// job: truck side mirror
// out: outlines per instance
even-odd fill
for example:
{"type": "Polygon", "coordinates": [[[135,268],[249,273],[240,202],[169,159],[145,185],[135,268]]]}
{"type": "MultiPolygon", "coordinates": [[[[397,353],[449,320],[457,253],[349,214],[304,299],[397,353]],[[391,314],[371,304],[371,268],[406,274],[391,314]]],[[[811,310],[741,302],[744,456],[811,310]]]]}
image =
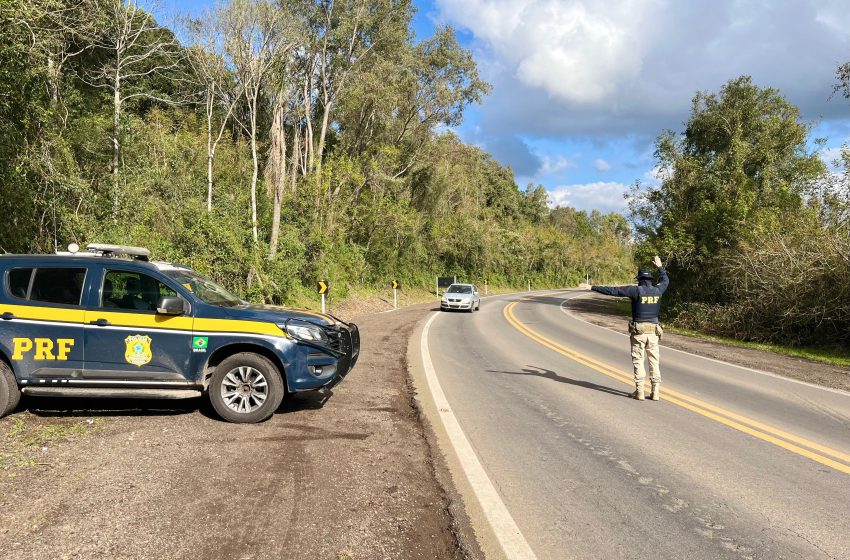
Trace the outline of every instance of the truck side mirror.
{"type": "Polygon", "coordinates": [[[180,315],[184,313],[185,309],[185,303],[182,298],[173,296],[164,296],[159,299],[157,306],[157,313],[165,315],[180,315]]]}

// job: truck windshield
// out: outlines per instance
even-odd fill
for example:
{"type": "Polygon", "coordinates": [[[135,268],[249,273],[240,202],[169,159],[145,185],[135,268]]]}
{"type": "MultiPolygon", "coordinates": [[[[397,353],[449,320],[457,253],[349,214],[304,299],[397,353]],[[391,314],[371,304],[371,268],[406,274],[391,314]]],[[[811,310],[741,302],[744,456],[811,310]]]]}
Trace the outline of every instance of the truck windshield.
{"type": "Polygon", "coordinates": [[[206,303],[213,305],[225,307],[233,307],[244,303],[241,299],[216,283],[199,275],[193,271],[184,269],[172,269],[163,271],[165,275],[179,283],[189,290],[197,297],[206,303]]]}

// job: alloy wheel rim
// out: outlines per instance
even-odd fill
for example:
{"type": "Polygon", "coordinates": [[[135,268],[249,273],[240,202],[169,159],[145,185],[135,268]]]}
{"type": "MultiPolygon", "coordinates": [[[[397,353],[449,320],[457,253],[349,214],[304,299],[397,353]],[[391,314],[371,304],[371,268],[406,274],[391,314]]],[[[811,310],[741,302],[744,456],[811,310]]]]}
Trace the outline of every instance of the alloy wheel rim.
{"type": "Polygon", "coordinates": [[[267,380],[261,371],[249,366],[241,366],[233,369],[225,375],[220,388],[221,396],[226,406],[237,413],[244,414],[253,412],[261,408],[268,398],[269,389],[267,380]]]}

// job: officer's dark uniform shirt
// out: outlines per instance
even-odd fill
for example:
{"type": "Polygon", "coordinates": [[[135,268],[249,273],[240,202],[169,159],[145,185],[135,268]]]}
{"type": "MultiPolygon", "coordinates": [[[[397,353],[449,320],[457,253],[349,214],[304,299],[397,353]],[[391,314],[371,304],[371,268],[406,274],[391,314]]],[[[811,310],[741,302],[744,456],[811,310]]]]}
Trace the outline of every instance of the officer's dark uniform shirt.
{"type": "Polygon", "coordinates": [[[620,287],[598,286],[591,286],[593,291],[610,296],[627,297],[631,299],[632,311],[632,320],[637,323],[658,323],[661,304],[661,297],[669,285],[669,278],[664,268],[659,268],[659,281],[657,285],[653,285],[650,280],[643,280],[638,286],[633,285],[620,287]]]}

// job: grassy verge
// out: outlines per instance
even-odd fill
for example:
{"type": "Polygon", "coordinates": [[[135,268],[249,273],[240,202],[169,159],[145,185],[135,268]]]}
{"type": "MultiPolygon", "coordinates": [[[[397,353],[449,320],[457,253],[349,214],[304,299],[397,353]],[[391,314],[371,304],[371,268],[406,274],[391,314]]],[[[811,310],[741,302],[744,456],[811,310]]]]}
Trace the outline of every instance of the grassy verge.
{"type": "Polygon", "coordinates": [[[665,330],[676,334],[710,341],[736,347],[762,350],[793,357],[803,358],[839,367],[850,367],[850,350],[838,348],[798,347],[742,341],[736,339],[706,334],[675,326],[667,326],[665,330]]]}
{"type": "Polygon", "coordinates": [[[43,455],[49,448],[56,447],[65,442],[83,438],[98,430],[103,424],[103,419],[90,419],[79,421],[65,421],[44,423],[42,419],[28,420],[21,416],[17,416],[0,421],[0,479],[14,479],[22,469],[45,464],[43,455]]]}
{"type": "MultiPolygon", "coordinates": [[[[807,359],[839,367],[850,367],[850,349],[841,348],[795,347],[772,344],[741,341],[733,338],[707,334],[697,331],[664,323],[667,332],[709,341],[734,347],[756,349],[794,357],[807,359]]],[[[614,308],[626,318],[631,314],[631,303],[627,300],[617,300],[614,308]]]]}

